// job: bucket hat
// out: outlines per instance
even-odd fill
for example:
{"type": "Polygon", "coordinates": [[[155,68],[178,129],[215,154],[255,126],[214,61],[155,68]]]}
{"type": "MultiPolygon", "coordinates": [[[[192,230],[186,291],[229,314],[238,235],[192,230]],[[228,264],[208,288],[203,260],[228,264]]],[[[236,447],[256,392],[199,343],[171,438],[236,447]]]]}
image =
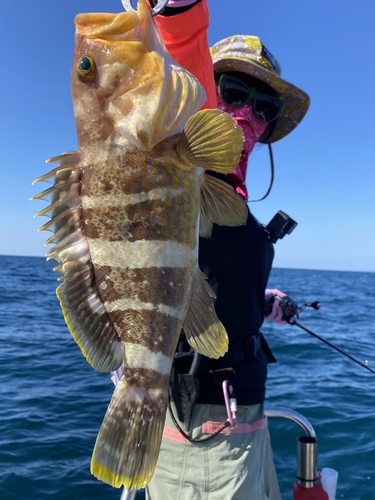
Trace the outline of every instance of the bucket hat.
{"type": "Polygon", "coordinates": [[[272,54],[268,51],[259,38],[255,36],[245,35],[233,35],[218,42],[210,49],[215,73],[223,73],[229,71],[235,71],[244,73],[255,77],[271,86],[275,91],[278,98],[282,100],[283,104],[283,108],[279,116],[275,122],[272,132],[265,140],[260,142],[272,143],[277,141],[284,137],[288,134],[300,123],[307,111],[310,103],[310,98],[306,93],[294,85],[280,78],[281,69],[279,64],[272,54]]]}

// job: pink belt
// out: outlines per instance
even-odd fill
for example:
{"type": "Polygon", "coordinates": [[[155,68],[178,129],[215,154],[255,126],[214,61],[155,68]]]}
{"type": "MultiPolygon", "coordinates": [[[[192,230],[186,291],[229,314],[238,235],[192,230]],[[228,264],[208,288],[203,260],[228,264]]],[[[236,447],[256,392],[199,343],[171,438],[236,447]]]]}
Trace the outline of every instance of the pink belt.
{"type": "MultiPolygon", "coordinates": [[[[237,423],[237,426],[234,428],[227,427],[219,433],[225,435],[234,434],[244,434],[265,429],[268,424],[267,416],[261,419],[250,424],[246,423],[237,423]]],[[[174,427],[165,426],[163,432],[163,437],[177,442],[184,443],[186,442],[186,438],[174,427]]],[[[202,434],[214,434],[223,426],[223,422],[207,421],[202,424],[202,434]]]]}

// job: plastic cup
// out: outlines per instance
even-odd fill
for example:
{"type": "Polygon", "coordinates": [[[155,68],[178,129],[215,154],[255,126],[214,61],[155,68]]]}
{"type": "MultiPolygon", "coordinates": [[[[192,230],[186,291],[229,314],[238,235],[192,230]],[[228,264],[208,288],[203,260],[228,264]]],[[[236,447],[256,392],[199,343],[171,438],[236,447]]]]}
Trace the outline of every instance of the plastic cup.
{"type": "Polygon", "coordinates": [[[329,500],[336,500],[336,493],[338,477],[338,472],[334,469],[326,467],[322,469],[321,474],[321,483],[323,488],[328,495],[329,500]]]}

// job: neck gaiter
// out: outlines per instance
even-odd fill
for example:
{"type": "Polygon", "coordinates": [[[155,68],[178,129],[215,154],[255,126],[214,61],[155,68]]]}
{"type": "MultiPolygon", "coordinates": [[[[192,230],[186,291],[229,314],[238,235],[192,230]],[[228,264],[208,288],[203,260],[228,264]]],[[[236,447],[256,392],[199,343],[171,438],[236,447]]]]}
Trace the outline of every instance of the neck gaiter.
{"type": "Polygon", "coordinates": [[[245,138],[243,149],[240,161],[237,166],[229,175],[236,191],[245,201],[248,201],[248,195],[245,181],[248,162],[248,158],[255,145],[266,130],[268,124],[257,119],[253,113],[252,104],[249,103],[239,108],[234,108],[222,102],[221,98],[217,95],[217,104],[218,108],[228,113],[237,121],[238,125],[242,128],[245,138]]]}

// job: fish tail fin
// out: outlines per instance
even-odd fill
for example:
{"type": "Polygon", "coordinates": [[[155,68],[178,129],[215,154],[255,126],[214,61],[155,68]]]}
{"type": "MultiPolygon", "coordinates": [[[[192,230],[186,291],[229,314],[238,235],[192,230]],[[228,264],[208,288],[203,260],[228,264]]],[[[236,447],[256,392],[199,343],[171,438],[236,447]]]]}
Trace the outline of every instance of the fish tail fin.
{"type": "Polygon", "coordinates": [[[188,120],[179,140],[176,146],[177,153],[190,164],[225,174],[230,172],[236,167],[240,160],[244,140],[244,136],[241,128],[237,127],[237,123],[229,114],[217,109],[207,109],[199,111],[188,120]]]}
{"type": "Polygon", "coordinates": [[[156,465],[160,448],[167,404],[167,387],[169,376],[165,375],[163,381],[164,389],[144,389],[140,380],[135,386],[136,379],[142,380],[142,375],[125,369],[125,373],[116,387],[102,424],[95,445],[91,462],[91,473],[100,480],[107,483],[116,488],[124,486],[127,490],[140,489],[146,486],[152,478],[156,465]]]}

